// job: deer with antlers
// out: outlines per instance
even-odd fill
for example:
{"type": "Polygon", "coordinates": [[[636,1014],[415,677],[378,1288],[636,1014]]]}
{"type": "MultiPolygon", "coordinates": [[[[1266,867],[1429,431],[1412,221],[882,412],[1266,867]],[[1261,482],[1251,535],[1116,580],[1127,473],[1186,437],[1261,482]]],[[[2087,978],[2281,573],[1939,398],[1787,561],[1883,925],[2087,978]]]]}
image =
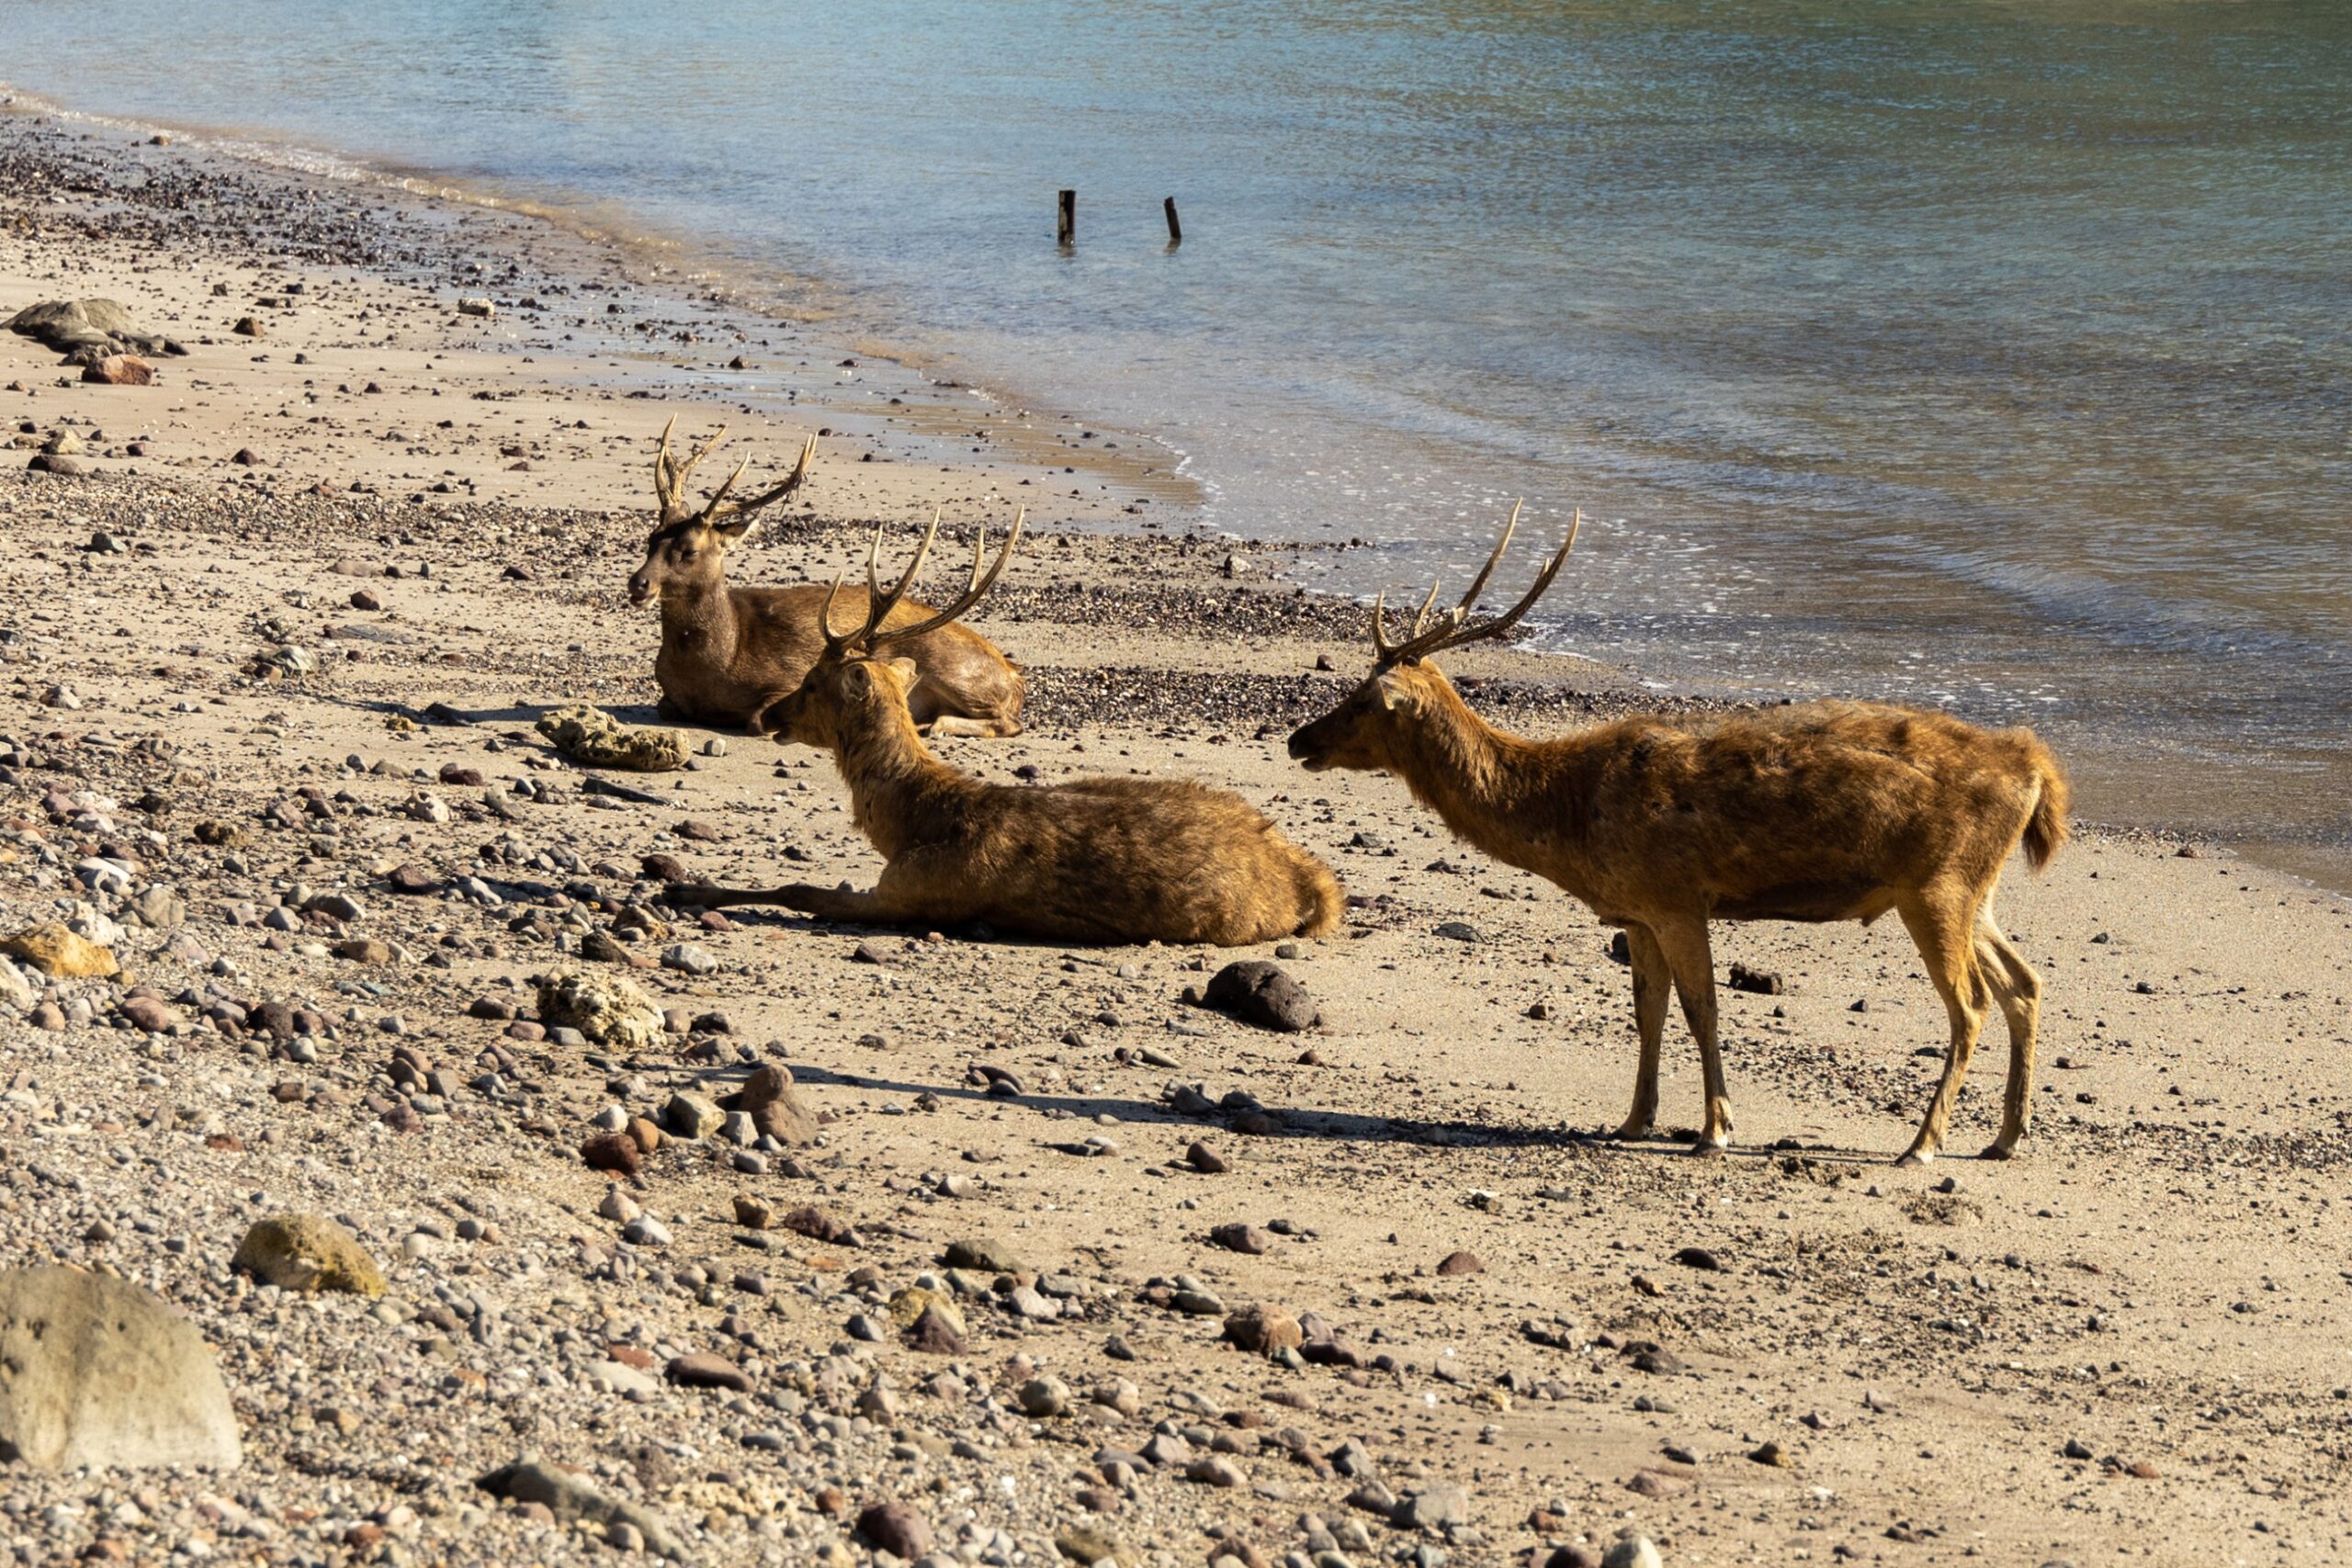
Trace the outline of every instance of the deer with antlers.
{"type": "Polygon", "coordinates": [[[897,649],[951,626],[991,589],[1021,537],[1019,517],[992,565],[978,541],[967,588],[951,605],[903,625],[894,619],[938,532],[935,516],[907,570],[887,592],[876,576],[880,533],[868,555],[865,614],[851,631],[834,630],[834,602],[850,598],[837,579],[818,616],[823,649],[797,689],[760,714],[757,728],[779,739],[830,750],[850,790],[854,821],[888,863],[870,893],[797,885],[760,891],[674,886],[670,902],[707,908],[770,903],[832,920],[933,928],[973,922],[1044,939],[1089,943],[1200,942],[1229,947],[1330,931],[1345,908],[1340,886],[1324,864],[1283,839],[1270,821],[1238,796],[1184,780],[1089,778],[1050,786],[1006,786],[976,780],[941,762],[925,749],[910,716],[908,695],[919,671],[897,649]]]}
{"type": "Polygon", "coordinates": [[[1985,1157],[2009,1158],[2027,1132],[2041,983],[1995,920],[1991,901],[2006,861],[2021,840],[2030,866],[2038,871],[2067,838],[2068,784],[2053,757],[2029,729],[1986,731],[1939,713],[1860,702],[1815,702],[1726,715],[1634,716],[1541,742],[1486,724],[1429,660],[1442,651],[1508,634],[1555,581],[1573,547],[1577,525],[1510,610],[1481,623],[1472,615],[1516,528],[1518,511],[1458,605],[1433,615],[1434,585],[1403,641],[1389,641],[1385,594],[1374,607],[1374,671],[1335,710],[1293,734],[1288,750],[1309,770],[1354,769],[1395,773],[1460,837],[1503,862],[1547,877],[1627,935],[1640,1050],[1634,1104],[1617,1136],[1644,1137],[1653,1129],[1661,1039],[1669,984],[1700,1049],[1705,1100],[1700,1150],[1722,1150],[1733,1128],[1719,1051],[1709,923],[1713,920],[1864,921],[1893,910],[1905,926],[1950,1015],[1950,1042],[1942,1077],[1903,1163],[1924,1163],[1939,1151],[1986,1010],[1997,1006],[2009,1029],[2010,1058],[2002,1125],[1985,1157]]]}
{"type": "MultiPolygon", "coordinates": [[[[686,496],[687,477],[725,435],[724,427],[686,457],[671,451],[674,417],[662,434],[654,466],[659,520],[646,542],[645,560],[628,581],[630,602],[640,605],[659,594],[663,638],[655,663],[662,716],[676,721],[747,728],[762,708],[796,688],[823,646],[817,620],[826,591],[815,586],[731,588],[725,581],[727,550],[741,539],[757,513],[799,491],[815,453],[815,436],[808,437],[793,469],[781,482],[757,496],[731,499],[747,462],[697,507],[686,496]]],[[[1024,685],[1020,672],[989,640],[959,625],[943,624],[903,645],[917,671],[908,695],[917,727],[933,735],[1009,736],[1020,733],[1024,685]]],[[[892,611],[900,626],[932,615],[929,606],[909,602],[892,611]]]]}

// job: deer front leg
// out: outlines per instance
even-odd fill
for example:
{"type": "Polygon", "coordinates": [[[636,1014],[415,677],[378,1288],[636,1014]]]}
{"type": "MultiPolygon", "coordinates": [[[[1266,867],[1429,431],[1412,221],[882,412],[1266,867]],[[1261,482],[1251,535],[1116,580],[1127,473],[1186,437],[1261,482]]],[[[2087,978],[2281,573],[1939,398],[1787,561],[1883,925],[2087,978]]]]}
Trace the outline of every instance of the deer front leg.
{"type": "Polygon", "coordinates": [[[775,888],[775,901],[789,908],[820,919],[843,922],[888,925],[906,923],[910,917],[878,889],[864,892],[844,888],[822,888],[813,885],[797,884],[775,888]]]}
{"type": "Polygon", "coordinates": [[[1710,940],[1704,919],[1683,919],[1662,923],[1653,931],[1672,976],[1687,1023],[1699,1047],[1706,1106],[1700,1138],[1694,1152],[1715,1155],[1726,1148],[1733,1127],[1717,1034],[1717,1015],[1710,940]]]}
{"type": "Polygon", "coordinates": [[[1664,1021],[1671,975],[1654,936],[1645,926],[1625,927],[1633,977],[1639,1052],[1635,1089],[1631,1112],[1614,1135],[1622,1140],[1646,1137],[1653,1131],[1657,1102],[1657,1082],[1664,1021]]]}

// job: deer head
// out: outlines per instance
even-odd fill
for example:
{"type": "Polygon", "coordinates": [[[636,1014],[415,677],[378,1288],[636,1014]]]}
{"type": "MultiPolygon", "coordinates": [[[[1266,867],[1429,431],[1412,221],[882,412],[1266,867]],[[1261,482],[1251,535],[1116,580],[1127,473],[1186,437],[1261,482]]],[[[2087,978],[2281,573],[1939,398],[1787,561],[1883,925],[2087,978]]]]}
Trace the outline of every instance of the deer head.
{"type": "Polygon", "coordinates": [[[1394,772],[1394,741],[1431,704],[1453,695],[1451,685],[1428,659],[1440,651],[1506,635],[1549,589],[1572,548],[1582,519],[1578,510],[1560,550],[1543,564],[1532,587],[1508,612],[1481,623],[1471,621],[1477,603],[1513,538],[1521,509],[1516,504],[1501,538],[1457,605],[1432,615],[1439,587],[1434,582],[1403,641],[1389,641],[1385,592],[1375,604],[1371,629],[1376,659],[1371,673],[1337,708],[1295,731],[1288,742],[1289,754],[1313,773],[1333,769],[1394,772]]]}
{"type": "Polygon", "coordinates": [[[726,435],[724,427],[683,460],[670,450],[674,415],[663,430],[655,462],[655,486],[660,519],[646,543],[646,560],[628,581],[628,595],[632,604],[642,604],[667,586],[716,584],[723,579],[725,549],[746,532],[755,513],[795,492],[805,480],[814,453],[816,437],[808,436],[794,468],[782,482],[759,496],[730,500],[731,491],[749,466],[748,459],[696,510],[685,498],[684,486],[691,472],[726,435]]]}
{"type": "Polygon", "coordinates": [[[989,592],[1015,550],[1025,521],[1024,508],[1020,510],[993,564],[988,560],[985,525],[977,532],[971,576],[966,589],[948,607],[886,629],[884,623],[898,610],[928,556],[939,529],[940,511],[935,511],[913,558],[892,587],[885,591],[878,581],[878,556],[883,531],[877,526],[869,548],[867,604],[864,624],[845,632],[835,630],[834,611],[843,577],[837,575],[826,596],[819,621],[824,648],[797,689],[758,714],[754,727],[780,741],[836,749],[851,715],[874,709],[905,714],[907,691],[916,678],[916,664],[888,651],[957,621],[989,592]]]}

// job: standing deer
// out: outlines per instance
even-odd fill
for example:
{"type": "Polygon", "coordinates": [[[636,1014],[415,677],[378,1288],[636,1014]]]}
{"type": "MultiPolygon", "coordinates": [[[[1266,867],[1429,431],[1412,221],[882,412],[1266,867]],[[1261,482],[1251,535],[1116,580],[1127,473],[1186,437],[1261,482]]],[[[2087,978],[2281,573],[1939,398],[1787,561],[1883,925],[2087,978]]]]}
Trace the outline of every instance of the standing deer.
{"type": "MultiPolygon", "coordinates": [[[[763,707],[797,687],[821,648],[817,610],[826,592],[816,586],[732,588],[725,582],[726,550],[743,536],[756,513],[798,491],[814,455],[815,436],[809,436],[791,474],[765,493],[741,501],[729,498],[747,462],[696,510],[684,495],[687,477],[726,434],[723,428],[683,460],[670,450],[674,417],[662,434],[654,468],[659,522],[646,542],[646,558],[628,585],[633,605],[659,593],[663,639],[655,662],[662,716],[674,721],[747,728],[763,707]]],[[[928,636],[908,639],[906,651],[918,671],[908,695],[916,724],[933,736],[1009,736],[1020,733],[1024,688],[1021,673],[988,639],[959,625],[943,625],[928,636]]],[[[930,607],[910,602],[893,610],[901,626],[930,615],[930,607]]]]}
{"type": "Polygon", "coordinates": [[[1428,659],[1440,651],[1507,634],[1552,584],[1574,544],[1577,525],[1512,609],[1482,624],[1470,618],[1517,525],[1512,522],[1458,605],[1433,617],[1434,585],[1403,641],[1389,641],[1384,594],[1373,615],[1374,671],[1336,709],[1293,734],[1288,750],[1309,770],[1354,769],[1395,773],[1460,837],[1503,862],[1544,875],[1627,934],[1641,1052],[1632,1111],[1616,1135],[1640,1138],[1653,1128],[1662,1030],[1669,980],[1700,1049],[1706,1100],[1700,1150],[1722,1150],[1733,1128],[1718,1048],[1710,920],[1870,921],[1892,909],[1902,919],[1950,1015],[1950,1048],[1941,1079],[1903,1164],[1926,1163],[1939,1148],[1987,1007],[1997,1005],[2009,1028],[2010,1061],[2002,1125],[1985,1157],[2007,1159],[2027,1132],[2041,981],[1994,921],[1992,897],[2006,860],[2022,839],[2030,866],[2038,871],[2067,838],[2068,783],[2049,750],[2026,728],[1987,732],[1939,713],[1858,702],[1816,702],[1728,715],[1632,716],[1549,741],[1532,741],[1486,724],[1428,659]]]}
{"type": "Polygon", "coordinates": [[[1327,867],[1281,837],[1271,822],[1239,797],[1188,781],[1095,777],[1046,787],[997,785],[974,779],[937,761],[921,741],[907,702],[917,667],[888,650],[948,626],[992,588],[1021,536],[1018,517],[1001,551],[985,570],[985,539],[977,544],[969,585],[952,605],[906,626],[890,622],[938,532],[935,517],[907,570],[886,593],[875,576],[880,533],[869,556],[864,622],[845,634],[832,629],[839,579],[818,616],[824,648],[798,688],[758,716],[758,728],[779,739],[830,750],[851,791],[854,822],[888,861],[871,893],[799,885],[748,892],[682,886],[669,890],[671,902],[710,907],[771,903],[830,919],[931,928],[974,921],[1041,938],[1086,943],[1199,942],[1232,946],[1330,931],[1344,911],[1342,890],[1327,867]]]}

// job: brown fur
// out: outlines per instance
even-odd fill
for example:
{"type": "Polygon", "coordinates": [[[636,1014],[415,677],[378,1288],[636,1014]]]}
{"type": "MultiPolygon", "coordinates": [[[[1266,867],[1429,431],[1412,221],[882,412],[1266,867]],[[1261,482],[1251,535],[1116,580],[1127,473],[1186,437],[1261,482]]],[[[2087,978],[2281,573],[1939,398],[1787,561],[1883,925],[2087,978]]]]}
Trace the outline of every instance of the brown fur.
{"type": "Polygon", "coordinates": [[[1987,1155],[2007,1158],[2026,1132],[2041,983],[1994,922],[1990,902],[2005,861],[2021,841],[2037,870],[2066,839],[2067,782],[2047,749],[2027,729],[1987,732],[1941,714],[1861,703],[1814,703],[1732,715],[1631,717],[1555,740],[1533,742],[1485,724],[1431,663],[1408,660],[1375,673],[1333,712],[1296,731],[1289,750],[1311,769],[1347,768],[1394,773],[1459,836],[1500,860],[1547,877],[1628,934],[1641,1055],[1634,1107],[1619,1135],[1644,1136],[1654,1123],[1660,1038],[1669,982],[1701,1049],[1707,1105],[1701,1146],[1722,1148],[1732,1128],[1717,1047],[1710,919],[1870,920],[1893,909],[1903,919],[1951,1017],[1951,1047],[1943,1077],[1905,1160],[1925,1161],[1938,1150],[1986,1007],[1998,1005],[2010,1031],[2011,1059],[2002,1130],[1987,1155]]]}
{"type": "MultiPolygon", "coordinates": [[[[820,621],[828,592],[816,587],[731,588],[725,581],[725,552],[746,534],[755,513],[797,492],[806,479],[817,442],[810,436],[796,466],[782,481],[759,496],[731,498],[741,467],[697,508],[686,496],[687,478],[725,435],[724,428],[683,458],[670,449],[674,418],[661,437],[654,476],[659,521],[647,540],[645,560],[628,582],[629,602],[639,605],[659,593],[663,638],[654,665],[664,718],[701,724],[748,727],[763,707],[797,688],[824,645],[820,621]]],[[[920,674],[910,695],[915,723],[933,735],[1009,736],[1018,734],[1025,687],[1018,671],[986,637],[952,623],[903,642],[920,674]]],[[[893,604],[883,626],[909,626],[932,613],[919,603],[893,604]]],[[[860,591],[851,590],[853,608],[865,608],[860,591]]]]}
{"type": "MultiPolygon", "coordinates": [[[[817,619],[828,591],[814,585],[772,588],[729,587],[724,581],[726,547],[732,537],[718,527],[684,523],[658,528],[648,540],[646,562],[630,580],[630,601],[639,604],[659,592],[662,634],[655,666],[663,717],[705,725],[748,728],[760,710],[797,688],[822,648],[817,619]]],[[[1008,736],[1019,734],[1025,685],[1018,670],[987,638],[957,623],[922,635],[905,645],[920,673],[909,699],[917,725],[933,734],[1008,736]]],[[[924,604],[908,600],[892,609],[885,626],[909,625],[933,613],[924,604]]],[[[864,588],[843,587],[844,614],[862,614],[867,603],[864,588]]]]}
{"type": "Polygon", "coordinates": [[[888,862],[871,893],[795,885],[762,892],[674,888],[673,901],[716,906],[770,902],[832,919],[931,928],[981,920],[1006,931],[1085,943],[1196,942],[1232,946],[1330,931],[1345,908],[1339,885],[1325,866],[1282,838],[1271,822],[1238,796],[1188,781],[1096,777],[1049,787],[1002,786],[975,780],[937,761],[921,742],[907,706],[908,661],[829,655],[820,660],[798,689],[760,716],[759,728],[777,738],[830,750],[851,789],[855,823],[888,862]]]}

